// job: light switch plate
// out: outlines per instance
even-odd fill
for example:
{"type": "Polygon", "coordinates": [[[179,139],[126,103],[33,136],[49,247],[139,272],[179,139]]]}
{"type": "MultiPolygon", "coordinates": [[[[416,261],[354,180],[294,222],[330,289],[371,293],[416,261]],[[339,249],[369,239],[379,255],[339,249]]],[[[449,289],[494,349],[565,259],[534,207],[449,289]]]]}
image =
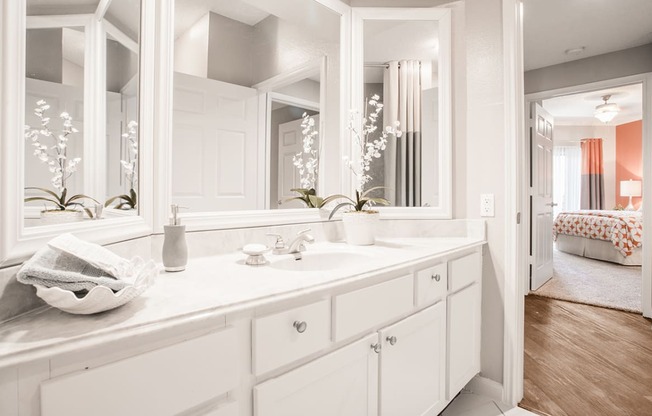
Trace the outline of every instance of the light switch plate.
{"type": "Polygon", "coordinates": [[[495,217],[494,206],[494,194],[481,194],[481,198],[480,213],[481,217],[495,217]]]}

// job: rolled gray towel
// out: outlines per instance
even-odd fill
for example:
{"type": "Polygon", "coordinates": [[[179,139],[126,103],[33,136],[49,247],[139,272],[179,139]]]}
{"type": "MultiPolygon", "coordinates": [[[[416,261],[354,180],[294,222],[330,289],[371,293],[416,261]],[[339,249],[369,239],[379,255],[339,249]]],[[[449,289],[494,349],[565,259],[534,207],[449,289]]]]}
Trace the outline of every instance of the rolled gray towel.
{"type": "MultiPolygon", "coordinates": [[[[99,285],[105,286],[115,291],[119,291],[129,285],[130,281],[118,279],[105,270],[96,267],[88,261],[52,247],[48,245],[37,252],[21,267],[17,274],[17,280],[22,283],[29,284],[36,284],[48,287],[57,287],[75,292],[87,291],[99,285]]],[[[115,254],[106,251],[111,254],[106,257],[110,259],[115,254]]],[[[97,254],[101,257],[101,253],[97,254]]]]}

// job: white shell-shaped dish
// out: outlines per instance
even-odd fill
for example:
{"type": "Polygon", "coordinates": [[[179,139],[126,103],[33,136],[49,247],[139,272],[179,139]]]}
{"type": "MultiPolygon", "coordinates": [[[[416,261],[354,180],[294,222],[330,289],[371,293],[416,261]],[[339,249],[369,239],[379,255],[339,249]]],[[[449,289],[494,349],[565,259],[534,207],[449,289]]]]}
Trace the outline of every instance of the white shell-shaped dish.
{"type": "Polygon", "coordinates": [[[82,298],[78,298],[73,292],[56,287],[49,288],[39,285],[34,285],[37,291],[37,295],[50,305],[66,312],[73,314],[93,314],[109,310],[123,305],[141,295],[153,282],[154,278],[158,273],[157,267],[152,261],[141,266],[134,285],[130,285],[116,292],[105,286],[97,286],[92,289],[82,298]]]}

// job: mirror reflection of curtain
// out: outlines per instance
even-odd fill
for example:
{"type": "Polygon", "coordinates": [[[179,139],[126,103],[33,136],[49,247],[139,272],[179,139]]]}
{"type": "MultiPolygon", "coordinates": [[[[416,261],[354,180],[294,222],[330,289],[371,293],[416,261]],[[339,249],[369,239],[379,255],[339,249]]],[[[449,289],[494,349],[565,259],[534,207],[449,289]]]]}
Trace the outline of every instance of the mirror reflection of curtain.
{"type": "Polygon", "coordinates": [[[602,138],[581,139],[582,167],[581,200],[580,209],[600,210],[604,209],[604,181],[602,138]]]}
{"type": "Polygon", "coordinates": [[[385,197],[396,206],[421,206],[421,95],[420,62],[415,60],[390,61],[384,72],[384,126],[390,125],[396,120],[400,122],[399,128],[403,133],[397,140],[390,139],[385,152],[385,197]]]}
{"type": "Polygon", "coordinates": [[[553,150],[553,200],[559,204],[553,208],[553,216],[556,217],[560,212],[580,210],[581,170],[581,150],[579,146],[555,146],[553,150]]]}

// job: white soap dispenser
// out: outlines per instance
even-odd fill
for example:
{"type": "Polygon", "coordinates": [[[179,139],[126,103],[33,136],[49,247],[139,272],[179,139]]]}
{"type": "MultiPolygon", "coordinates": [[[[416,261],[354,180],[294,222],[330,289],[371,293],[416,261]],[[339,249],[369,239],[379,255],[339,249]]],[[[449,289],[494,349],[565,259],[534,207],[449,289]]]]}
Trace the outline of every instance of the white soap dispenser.
{"type": "Polygon", "coordinates": [[[188,257],[188,253],[185,235],[185,225],[180,225],[180,219],[178,216],[180,208],[186,208],[172,203],[171,208],[170,225],[164,225],[164,240],[162,252],[162,259],[165,270],[169,272],[176,272],[185,270],[188,257]]]}

